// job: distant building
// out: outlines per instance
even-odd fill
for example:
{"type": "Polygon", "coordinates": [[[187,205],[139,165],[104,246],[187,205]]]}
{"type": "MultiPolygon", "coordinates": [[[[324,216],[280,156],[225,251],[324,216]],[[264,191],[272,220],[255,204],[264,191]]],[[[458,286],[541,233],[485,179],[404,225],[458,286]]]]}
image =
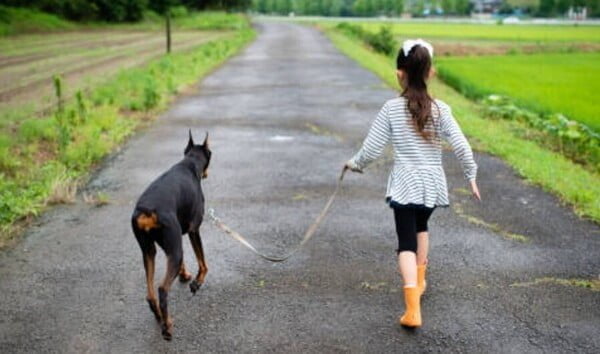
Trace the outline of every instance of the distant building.
{"type": "Polygon", "coordinates": [[[505,0],[472,0],[470,1],[473,6],[473,12],[481,14],[492,14],[497,12],[502,6],[505,0]]]}
{"type": "Polygon", "coordinates": [[[587,18],[587,7],[570,7],[567,13],[567,17],[572,20],[586,20],[587,18]]]}

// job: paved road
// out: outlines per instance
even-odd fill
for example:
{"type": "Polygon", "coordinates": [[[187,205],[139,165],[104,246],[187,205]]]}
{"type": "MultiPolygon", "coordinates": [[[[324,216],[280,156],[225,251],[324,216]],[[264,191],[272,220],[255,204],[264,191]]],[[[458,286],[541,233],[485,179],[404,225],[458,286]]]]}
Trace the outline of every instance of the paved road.
{"type": "MultiPolygon", "coordinates": [[[[383,101],[396,95],[372,75],[339,53],[317,30],[292,24],[262,23],[258,41],[199,84],[198,91],[179,100],[153,127],[139,134],[105,164],[88,186],[89,191],[102,190],[110,196],[112,204],[99,208],[82,203],[56,208],[42,216],[18,245],[0,255],[0,353],[13,352],[361,352],[446,351],[477,352],[600,352],[600,293],[583,288],[552,284],[526,284],[542,277],[594,279],[600,273],[600,237],[597,225],[581,221],[551,196],[521,182],[499,159],[478,153],[483,204],[475,204],[459,189],[464,187],[459,167],[449,152],[445,157],[454,208],[436,211],[432,219],[432,250],[428,293],[423,302],[424,326],[416,332],[404,331],[395,322],[403,307],[399,278],[395,269],[395,239],[392,213],[383,202],[389,157],[362,175],[349,175],[342,195],[313,241],[290,261],[275,265],[257,258],[209,225],[201,227],[210,270],[205,285],[195,297],[180,283],[173,287],[170,303],[175,322],[173,342],[165,342],[147,306],[141,255],[128,226],[134,199],[156,175],[181,158],[188,128],[192,126],[199,140],[206,129],[211,132],[214,161],[205,186],[207,200],[227,222],[244,233],[266,252],[280,253],[297,242],[334,187],[339,167],[356,149],[383,101]],[[528,236],[529,243],[519,243],[503,236],[507,231],[528,236]],[[496,230],[469,222],[466,216],[498,225],[496,230]]],[[[188,267],[196,269],[188,241],[184,244],[188,267]]],[[[165,261],[161,254],[157,277],[162,276],[165,261]]]]}

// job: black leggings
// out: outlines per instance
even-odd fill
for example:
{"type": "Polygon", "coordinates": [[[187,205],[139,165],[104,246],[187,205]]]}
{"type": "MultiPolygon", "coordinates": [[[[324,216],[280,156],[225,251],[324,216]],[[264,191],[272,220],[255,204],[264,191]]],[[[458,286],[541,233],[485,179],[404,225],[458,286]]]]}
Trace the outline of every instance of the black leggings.
{"type": "Polygon", "coordinates": [[[397,253],[404,251],[411,251],[416,253],[417,249],[417,233],[424,232],[428,230],[427,222],[432,213],[435,208],[427,208],[422,206],[414,207],[393,207],[397,234],[398,238],[398,246],[397,253]]]}

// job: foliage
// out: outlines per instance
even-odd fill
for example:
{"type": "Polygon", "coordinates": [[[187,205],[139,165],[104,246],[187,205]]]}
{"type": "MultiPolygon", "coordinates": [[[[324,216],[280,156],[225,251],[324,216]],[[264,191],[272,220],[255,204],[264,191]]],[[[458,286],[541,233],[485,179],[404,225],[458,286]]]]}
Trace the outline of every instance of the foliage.
{"type": "MultiPolygon", "coordinates": [[[[16,128],[17,134],[12,134],[10,129],[0,134],[0,232],[5,235],[13,223],[21,218],[39,213],[44,207],[55,190],[66,184],[72,185],[83,178],[92,166],[126,139],[143,120],[165,107],[168,98],[183,85],[190,85],[233,54],[254,37],[254,31],[247,26],[232,34],[204,44],[188,52],[167,55],[143,67],[124,70],[101,85],[86,93],[78,92],[74,100],[65,102],[62,108],[45,117],[38,117],[25,120],[16,128]]],[[[55,81],[57,97],[61,99],[64,83],[58,77],[55,81]]]]}
{"type": "Polygon", "coordinates": [[[600,173],[600,135],[594,132],[588,127],[582,124],[567,118],[563,115],[559,113],[544,115],[519,107],[513,103],[509,97],[496,95],[489,95],[482,100],[484,107],[484,111],[487,116],[511,120],[518,120],[527,124],[538,131],[545,134],[530,134],[529,136],[536,139],[539,143],[551,149],[555,150],[577,162],[581,163],[590,167],[595,173],[600,173]]]}
{"type": "MultiPolygon", "coordinates": [[[[405,11],[410,13],[415,17],[423,17],[433,13],[437,13],[437,9],[441,8],[444,15],[455,15],[468,16],[473,10],[475,2],[467,0],[439,0],[435,1],[423,0],[413,0],[409,1],[399,0],[252,0],[251,8],[258,13],[287,15],[292,12],[303,15],[340,16],[398,16],[405,11]]],[[[519,8],[528,13],[534,13],[539,16],[547,17],[565,14],[570,7],[579,8],[583,6],[587,7],[589,15],[596,17],[600,16],[600,0],[512,0],[504,2],[501,13],[509,14],[513,12],[513,8],[519,8]]]]}
{"type": "MultiPolygon", "coordinates": [[[[600,223],[600,179],[597,173],[590,172],[559,154],[542,147],[536,142],[521,136],[518,132],[528,128],[517,120],[490,120],[481,116],[481,107],[470,101],[448,86],[434,79],[431,86],[435,95],[441,98],[452,107],[454,115],[467,135],[471,137],[475,147],[501,157],[521,175],[529,181],[561,197],[561,199],[573,205],[578,214],[587,216],[600,223]]],[[[369,51],[352,37],[347,36],[339,31],[329,29],[327,33],[339,49],[347,55],[378,75],[392,87],[396,87],[397,83],[393,74],[394,70],[392,58],[369,51]]]]}
{"type": "Polygon", "coordinates": [[[141,21],[149,9],[162,15],[171,8],[175,11],[175,15],[180,15],[188,9],[198,10],[211,9],[244,10],[250,5],[250,0],[205,0],[201,1],[195,0],[2,0],[3,4],[9,6],[30,8],[52,13],[71,20],[78,21],[134,22],[141,21]]]}
{"type": "Polygon", "coordinates": [[[595,17],[600,16],[600,0],[540,0],[537,8],[536,15],[542,17],[552,17],[565,15],[570,8],[579,9],[586,7],[588,12],[588,16],[595,17]]]}
{"type": "Polygon", "coordinates": [[[70,29],[74,27],[74,25],[53,15],[47,14],[33,10],[6,7],[0,5],[0,36],[1,36],[26,32],[44,32],[70,29]]]}
{"type": "Polygon", "coordinates": [[[398,44],[395,39],[390,28],[387,26],[381,26],[378,32],[371,32],[363,30],[361,26],[350,24],[343,21],[336,26],[337,29],[345,33],[361,40],[376,51],[386,55],[392,55],[398,47],[398,44]]]}
{"type": "Polygon", "coordinates": [[[403,10],[403,0],[322,0],[318,1],[312,0],[252,0],[252,10],[261,13],[287,15],[292,12],[301,15],[343,16],[373,16],[378,15],[393,16],[397,16],[401,14],[403,10]]]}
{"type": "Polygon", "coordinates": [[[174,20],[174,27],[182,29],[207,30],[228,30],[226,29],[237,30],[250,28],[248,20],[243,14],[234,14],[216,11],[204,11],[202,12],[193,13],[189,16],[178,18],[174,20]]]}

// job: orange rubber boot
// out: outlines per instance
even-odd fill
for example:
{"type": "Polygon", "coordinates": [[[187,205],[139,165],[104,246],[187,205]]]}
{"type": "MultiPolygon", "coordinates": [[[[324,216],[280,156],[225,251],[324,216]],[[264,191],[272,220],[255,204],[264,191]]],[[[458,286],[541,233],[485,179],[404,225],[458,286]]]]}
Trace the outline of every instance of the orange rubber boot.
{"type": "Polygon", "coordinates": [[[426,277],[426,273],[427,265],[425,264],[423,265],[418,265],[417,268],[417,287],[419,290],[421,296],[425,292],[427,285],[425,278],[426,277]]]}
{"type": "Polygon", "coordinates": [[[404,314],[399,321],[401,325],[408,327],[419,327],[422,325],[422,321],[420,307],[420,289],[417,287],[411,287],[407,288],[404,288],[404,295],[406,310],[404,314]]]}

